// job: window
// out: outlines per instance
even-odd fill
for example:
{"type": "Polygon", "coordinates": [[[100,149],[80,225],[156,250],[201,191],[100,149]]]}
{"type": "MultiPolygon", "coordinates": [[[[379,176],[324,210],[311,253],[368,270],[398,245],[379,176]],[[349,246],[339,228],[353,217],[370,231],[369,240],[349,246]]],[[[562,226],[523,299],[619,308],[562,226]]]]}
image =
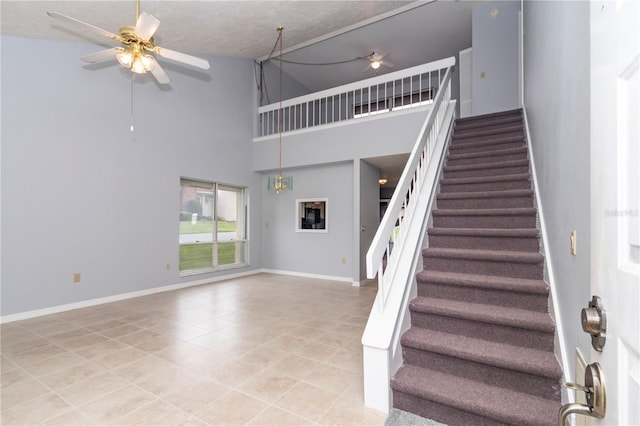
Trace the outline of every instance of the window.
{"type": "Polygon", "coordinates": [[[246,188],[184,178],[181,179],[179,225],[179,268],[181,272],[189,274],[242,266],[247,265],[246,214],[246,188]]]}

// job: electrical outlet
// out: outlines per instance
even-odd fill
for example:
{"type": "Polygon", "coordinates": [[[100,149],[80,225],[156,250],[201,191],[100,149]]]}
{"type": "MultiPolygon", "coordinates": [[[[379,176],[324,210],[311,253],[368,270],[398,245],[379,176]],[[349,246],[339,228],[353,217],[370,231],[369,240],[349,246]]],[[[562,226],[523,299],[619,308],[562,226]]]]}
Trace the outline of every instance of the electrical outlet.
{"type": "Polygon", "coordinates": [[[170,263],[166,263],[166,269],[167,271],[171,269],[171,265],[170,263]]]}
{"type": "Polygon", "coordinates": [[[74,273],[73,276],[73,282],[75,283],[79,283],[81,280],[81,274],[79,273],[74,273]]]}
{"type": "Polygon", "coordinates": [[[341,260],[342,264],[346,264],[347,260],[344,256],[341,260]]]}

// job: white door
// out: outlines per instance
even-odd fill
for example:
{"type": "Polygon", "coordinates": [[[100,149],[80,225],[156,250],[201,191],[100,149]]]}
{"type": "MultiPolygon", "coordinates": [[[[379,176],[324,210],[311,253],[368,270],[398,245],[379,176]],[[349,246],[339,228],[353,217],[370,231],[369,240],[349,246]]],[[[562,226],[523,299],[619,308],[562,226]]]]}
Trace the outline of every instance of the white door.
{"type": "Polygon", "coordinates": [[[639,107],[640,81],[640,2],[636,0],[590,1],[591,43],[591,228],[592,235],[591,282],[592,294],[601,296],[607,316],[607,340],[602,352],[591,351],[590,362],[600,362],[604,373],[607,403],[605,419],[592,421],[594,425],[640,425],[640,419],[640,183],[640,111],[639,107]]]}

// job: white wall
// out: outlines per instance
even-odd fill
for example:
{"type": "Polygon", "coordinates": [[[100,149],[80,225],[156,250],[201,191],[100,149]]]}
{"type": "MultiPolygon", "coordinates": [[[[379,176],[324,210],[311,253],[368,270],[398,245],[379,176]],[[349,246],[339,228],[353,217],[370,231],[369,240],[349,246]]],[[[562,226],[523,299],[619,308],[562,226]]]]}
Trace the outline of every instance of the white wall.
{"type": "MultiPolygon", "coordinates": [[[[178,273],[179,176],[199,178],[250,187],[252,205],[251,268],[261,267],[260,242],[261,190],[253,186],[263,184],[251,168],[252,123],[255,109],[255,85],[252,60],[211,57],[212,67],[207,73],[171,64],[163,65],[172,80],[171,88],[160,88],[146,77],[135,83],[134,92],[135,134],[130,133],[130,79],[115,61],[98,65],[84,65],[78,58],[101,48],[95,45],[53,42],[2,37],[2,120],[1,139],[2,207],[1,311],[2,316],[185,282],[178,273]],[[73,273],[81,273],[81,283],[73,284],[73,273]]],[[[209,274],[194,277],[200,279],[217,275],[209,274]]]]}
{"type": "Polygon", "coordinates": [[[520,1],[498,1],[477,6],[473,9],[472,20],[472,107],[473,115],[477,115],[519,108],[519,38],[519,19],[520,1]],[[499,12],[494,18],[490,13],[493,9],[499,12]]]}
{"type": "Polygon", "coordinates": [[[523,10],[524,22],[524,102],[529,122],[542,206],[547,228],[547,245],[551,254],[550,261],[553,267],[567,346],[572,371],[566,372],[568,380],[574,377],[574,348],[579,347],[584,354],[590,351],[589,337],[581,329],[580,312],[590,299],[590,162],[589,29],[589,3],[578,1],[549,2],[525,1],[523,10]],[[577,256],[571,256],[569,249],[570,230],[577,230],[577,256]]]}

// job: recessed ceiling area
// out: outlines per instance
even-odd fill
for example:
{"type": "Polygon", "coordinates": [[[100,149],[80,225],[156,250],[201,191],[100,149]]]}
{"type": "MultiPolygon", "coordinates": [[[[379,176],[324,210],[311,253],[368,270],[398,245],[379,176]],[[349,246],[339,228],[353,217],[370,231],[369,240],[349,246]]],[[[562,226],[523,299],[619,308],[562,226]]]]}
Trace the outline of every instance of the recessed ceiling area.
{"type": "Polygon", "coordinates": [[[388,180],[381,188],[393,188],[396,186],[408,159],[410,155],[409,153],[405,154],[400,154],[387,156],[364,158],[362,160],[376,167],[380,170],[379,178],[384,178],[388,180]]]}

